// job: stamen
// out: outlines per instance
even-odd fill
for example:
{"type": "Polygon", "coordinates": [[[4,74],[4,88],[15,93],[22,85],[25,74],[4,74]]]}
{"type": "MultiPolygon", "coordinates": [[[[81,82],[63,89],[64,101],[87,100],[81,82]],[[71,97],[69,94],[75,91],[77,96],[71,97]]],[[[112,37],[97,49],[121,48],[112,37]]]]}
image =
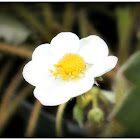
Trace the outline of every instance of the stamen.
{"type": "Polygon", "coordinates": [[[84,71],[86,68],[85,62],[83,58],[79,55],[77,54],[67,53],[69,54],[65,54],[59,61],[57,65],[56,63],[54,66],[56,68],[55,72],[52,70],[50,70],[51,74],[52,72],[55,77],[58,76],[62,77],[63,80],[66,80],[70,78],[72,79],[80,77],[80,75],[84,73],[84,71]]]}

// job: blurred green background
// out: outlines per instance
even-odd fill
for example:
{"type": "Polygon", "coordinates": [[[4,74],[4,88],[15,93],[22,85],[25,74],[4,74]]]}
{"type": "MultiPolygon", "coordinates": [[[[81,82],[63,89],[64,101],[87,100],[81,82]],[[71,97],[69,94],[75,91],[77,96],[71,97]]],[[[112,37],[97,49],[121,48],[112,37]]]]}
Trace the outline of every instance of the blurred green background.
{"type": "Polygon", "coordinates": [[[91,108],[91,103],[77,110],[78,101],[74,99],[68,103],[64,111],[62,123],[63,137],[140,137],[140,13],[140,3],[128,3],[108,2],[104,3],[90,2],[89,3],[83,2],[72,3],[68,2],[38,3],[14,3],[0,3],[0,137],[57,137],[55,127],[56,115],[58,106],[50,107],[41,106],[39,102],[35,98],[32,93],[34,87],[25,82],[22,75],[22,69],[27,62],[31,60],[31,56],[34,49],[41,44],[50,42],[53,37],[59,33],[65,31],[76,33],[81,38],[91,35],[97,35],[104,39],[108,45],[110,51],[110,55],[114,55],[118,57],[118,64],[114,69],[103,76],[103,81],[99,81],[99,89],[96,85],[93,89],[101,93],[98,100],[99,106],[104,111],[104,119],[101,125],[99,126],[94,123],[90,125],[87,120],[87,116],[88,112],[91,108]],[[79,113],[73,113],[73,109],[79,113]],[[82,126],[78,125],[82,122],[82,126]]]}

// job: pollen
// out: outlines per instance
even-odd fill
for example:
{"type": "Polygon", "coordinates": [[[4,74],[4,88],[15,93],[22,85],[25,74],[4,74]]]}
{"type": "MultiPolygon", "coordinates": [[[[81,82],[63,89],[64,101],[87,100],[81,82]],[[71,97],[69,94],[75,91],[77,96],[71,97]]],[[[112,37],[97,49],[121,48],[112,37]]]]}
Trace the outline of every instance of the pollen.
{"type": "Polygon", "coordinates": [[[51,74],[52,72],[54,76],[57,77],[59,76],[60,77],[64,80],[70,79],[74,79],[80,77],[81,74],[83,74],[86,68],[86,65],[84,60],[80,55],[72,53],[68,53],[66,54],[59,60],[58,64],[56,64],[54,65],[55,69],[54,71],[52,70],[50,70],[51,74]]]}

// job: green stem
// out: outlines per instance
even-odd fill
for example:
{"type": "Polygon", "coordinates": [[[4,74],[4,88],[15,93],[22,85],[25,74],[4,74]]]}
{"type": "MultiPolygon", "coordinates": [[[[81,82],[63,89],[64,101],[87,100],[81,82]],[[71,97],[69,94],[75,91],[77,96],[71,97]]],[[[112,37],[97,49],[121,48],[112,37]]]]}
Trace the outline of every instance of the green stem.
{"type": "Polygon", "coordinates": [[[18,106],[21,102],[23,100],[30,94],[28,93],[33,93],[31,91],[34,89],[30,86],[26,86],[28,87],[23,88],[17,96],[12,102],[11,100],[11,104],[10,102],[6,109],[4,113],[3,114],[3,118],[0,114],[1,118],[0,123],[0,136],[9,122],[10,120],[10,119],[15,112],[18,106]]]}
{"type": "Polygon", "coordinates": [[[56,117],[56,134],[58,137],[62,137],[63,133],[62,135],[62,118],[64,110],[66,106],[67,102],[63,104],[61,104],[58,108],[57,114],[56,117]]]}
{"type": "Polygon", "coordinates": [[[63,22],[63,31],[71,31],[72,29],[73,24],[75,19],[74,9],[74,5],[71,3],[67,3],[66,8],[64,13],[63,22]]]}
{"type": "Polygon", "coordinates": [[[10,72],[12,65],[13,67],[13,63],[14,63],[16,59],[14,58],[9,59],[11,60],[7,60],[9,61],[5,63],[5,64],[1,69],[0,83],[0,90],[1,90],[4,83],[7,77],[7,73],[9,73],[9,70],[10,72]]]}
{"type": "Polygon", "coordinates": [[[11,98],[13,93],[16,89],[20,83],[22,79],[21,72],[22,69],[19,70],[19,71],[13,79],[9,86],[8,87],[2,99],[2,101],[0,105],[0,117],[1,117],[0,121],[0,125],[1,125],[2,119],[4,116],[3,115],[6,110],[7,110],[7,106],[11,98]]]}
{"type": "Polygon", "coordinates": [[[93,108],[97,108],[98,106],[98,98],[96,92],[93,97],[93,108]]]}
{"type": "Polygon", "coordinates": [[[87,36],[89,32],[88,29],[88,23],[87,18],[86,11],[82,10],[79,12],[79,24],[81,37],[83,37],[87,36]]]}
{"type": "Polygon", "coordinates": [[[32,137],[35,130],[35,126],[36,127],[40,112],[42,106],[41,103],[37,100],[36,99],[35,104],[33,110],[30,117],[26,132],[25,133],[25,137],[32,137]]]}
{"type": "Polygon", "coordinates": [[[35,30],[36,28],[40,33],[44,39],[49,40],[50,40],[48,32],[44,30],[44,28],[41,22],[39,21],[34,13],[29,11],[27,8],[20,4],[16,4],[15,6],[14,4],[14,9],[17,10],[20,15],[21,17],[22,15],[22,19],[23,18],[29,22],[34,28],[35,26],[35,30]]]}
{"type": "Polygon", "coordinates": [[[2,52],[11,54],[19,56],[25,58],[29,58],[30,59],[32,55],[32,52],[27,50],[28,49],[18,48],[19,47],[9,45],[5,43],[0,43],[0,51],[2,52]]]}
{"type": "Polygon", "coordinates": [[[118,106],[123,98],[126,88],[125,85],[126,87],[125,82],[125,78],[123,77],[124,76],[119,73],[117,78],[116,79],[115,91],[116,95],[115,100],[116,100],[115,103],[115,107],[119,107],[118,106]]]}
{"type": "Polygon", "coordinates": [[[47,29],[48,30],[49,29],[53,30],[54,26],[54,21],[55,23],[54,18],[53,14],[54,16],[52,9],[51,4],[47,3],[42,3],[42,7],[43,13],[44,18],[47,29]]]}

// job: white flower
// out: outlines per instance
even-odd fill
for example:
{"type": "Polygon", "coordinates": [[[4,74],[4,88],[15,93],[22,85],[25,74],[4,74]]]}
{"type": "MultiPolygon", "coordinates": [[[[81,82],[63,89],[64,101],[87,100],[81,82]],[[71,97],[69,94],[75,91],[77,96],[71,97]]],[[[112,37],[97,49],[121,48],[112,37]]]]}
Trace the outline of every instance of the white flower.
{"type": "Polygon", "coordinates": [[[91,89],[94,83],[94,78],[100,76],[114,68],[117,62],[117,57],[113,56],[108,56],[109,52],[107,44],[99,37],[94,35],[91,35],[83,39],[79,39],[74,33],[68,32],[61,32],[57,36],[53,38],[50,44],[43,44],[37,47],[34,51],[32,55],[32,60],[26,64],[23,70],[23,76],[27,82],[35,86],[34,95],[43,105],[49,106],[53,106],[58,105],[64,103],[70,99],[74,97],[78,96],[86,92],[91,89]]]}

